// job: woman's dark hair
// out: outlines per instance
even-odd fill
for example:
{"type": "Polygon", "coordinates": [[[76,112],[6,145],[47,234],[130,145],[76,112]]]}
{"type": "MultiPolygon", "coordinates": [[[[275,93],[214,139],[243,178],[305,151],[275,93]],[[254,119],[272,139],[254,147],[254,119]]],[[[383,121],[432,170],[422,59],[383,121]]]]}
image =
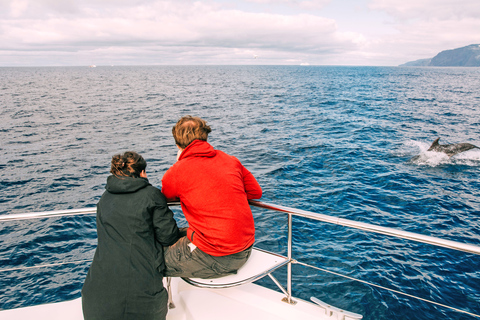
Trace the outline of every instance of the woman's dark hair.
{"type": "Polygon", "coordinates": [[[176,143],[180,148],[185,149],[192,141],[196,140],[200,140],[207,141],[208,135],[211,131],[211,127],[206,124],[206,121],[198,117],[193,117],[188,115],[181,118],[172,129],[172,133],[176,143]]]}
{"type": "Polygon", "coordinates": [[[128,151],[122,154],[118,154],[113,156],[111,162],[111,168],[110,172],[116,176],[125,176],[139,178],[141,172],[146,169],[147,164],[143,157],[137,153],[132,151],[128,151]]]}

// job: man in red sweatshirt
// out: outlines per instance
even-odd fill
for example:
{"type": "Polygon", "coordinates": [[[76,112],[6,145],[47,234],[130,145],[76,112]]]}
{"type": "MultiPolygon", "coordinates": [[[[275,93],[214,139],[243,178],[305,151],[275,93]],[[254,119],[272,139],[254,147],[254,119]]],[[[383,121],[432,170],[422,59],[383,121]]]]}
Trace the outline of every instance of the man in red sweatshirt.
{"type": "Polygon", "coordinates": [[[178,161],[166,172],[162,180],[162,191],[168,199],[180,199],[182,210],[189,225],[185,236],[181,238],[172,246],[165,248],[165,276],[174,276],[204,278],[214,278],[235,273],[247,260],[251,253],[255,232],[253,216],[247,200],[252,199],[259,199],[262,194],[261,188],[252,174],[242,165],[238,159],[212,147],[206,140],[211,129],[204,120],[197,117],[187,116],[181,118],[173,128],[172,132],[179,151],[178,161]]]}

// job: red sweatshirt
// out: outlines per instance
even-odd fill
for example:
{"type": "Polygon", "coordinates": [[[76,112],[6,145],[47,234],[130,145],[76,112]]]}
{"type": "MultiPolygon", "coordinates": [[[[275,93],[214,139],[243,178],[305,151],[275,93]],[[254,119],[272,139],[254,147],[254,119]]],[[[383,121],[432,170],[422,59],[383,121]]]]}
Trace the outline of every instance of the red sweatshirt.
{"type": "Polygon", "coordinates": [[[262,194],[261,188],[252,174],[242,165],[238,159],[212,147],[207,141],[195,140],[184,150],[178,160],[165,174],[162,180],[162,192],[169,199],[179,198],[186,219],[189,224],[187,235],[191,242],[204,252],[213,256],[224,256],[242,251],[253,245],[255,232],[253,216],[247,200],[252,199],[259,199],[262,194]]]}

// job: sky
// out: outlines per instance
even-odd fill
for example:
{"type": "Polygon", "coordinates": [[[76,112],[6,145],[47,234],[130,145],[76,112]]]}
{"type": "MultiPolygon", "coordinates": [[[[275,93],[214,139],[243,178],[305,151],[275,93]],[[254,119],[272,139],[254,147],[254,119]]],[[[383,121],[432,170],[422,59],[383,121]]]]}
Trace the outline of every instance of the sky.
{"type": "Polygon", "coordinates": [[[0,66],[167,65],[342,65],[365,66],[394,66],[413,60],[431,58],[441,51],[480,43],[480,0],[230,0],[164,0],[0,0],[0,66]]]}

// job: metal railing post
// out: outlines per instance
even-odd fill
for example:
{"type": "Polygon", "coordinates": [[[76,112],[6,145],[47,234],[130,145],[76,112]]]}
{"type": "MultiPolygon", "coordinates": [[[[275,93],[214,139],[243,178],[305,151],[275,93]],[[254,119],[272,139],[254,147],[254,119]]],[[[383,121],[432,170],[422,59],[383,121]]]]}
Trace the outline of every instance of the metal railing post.
{"type": "Polygon", "coordinates": [[[292,300],[292,214],[288,213],[288,238],[287,255],[289,262],[287,265],[287,294],[288,292],[286,299],[284,299],[284,301],[290,304],[295,304],[296,302],[292,300]]]}

